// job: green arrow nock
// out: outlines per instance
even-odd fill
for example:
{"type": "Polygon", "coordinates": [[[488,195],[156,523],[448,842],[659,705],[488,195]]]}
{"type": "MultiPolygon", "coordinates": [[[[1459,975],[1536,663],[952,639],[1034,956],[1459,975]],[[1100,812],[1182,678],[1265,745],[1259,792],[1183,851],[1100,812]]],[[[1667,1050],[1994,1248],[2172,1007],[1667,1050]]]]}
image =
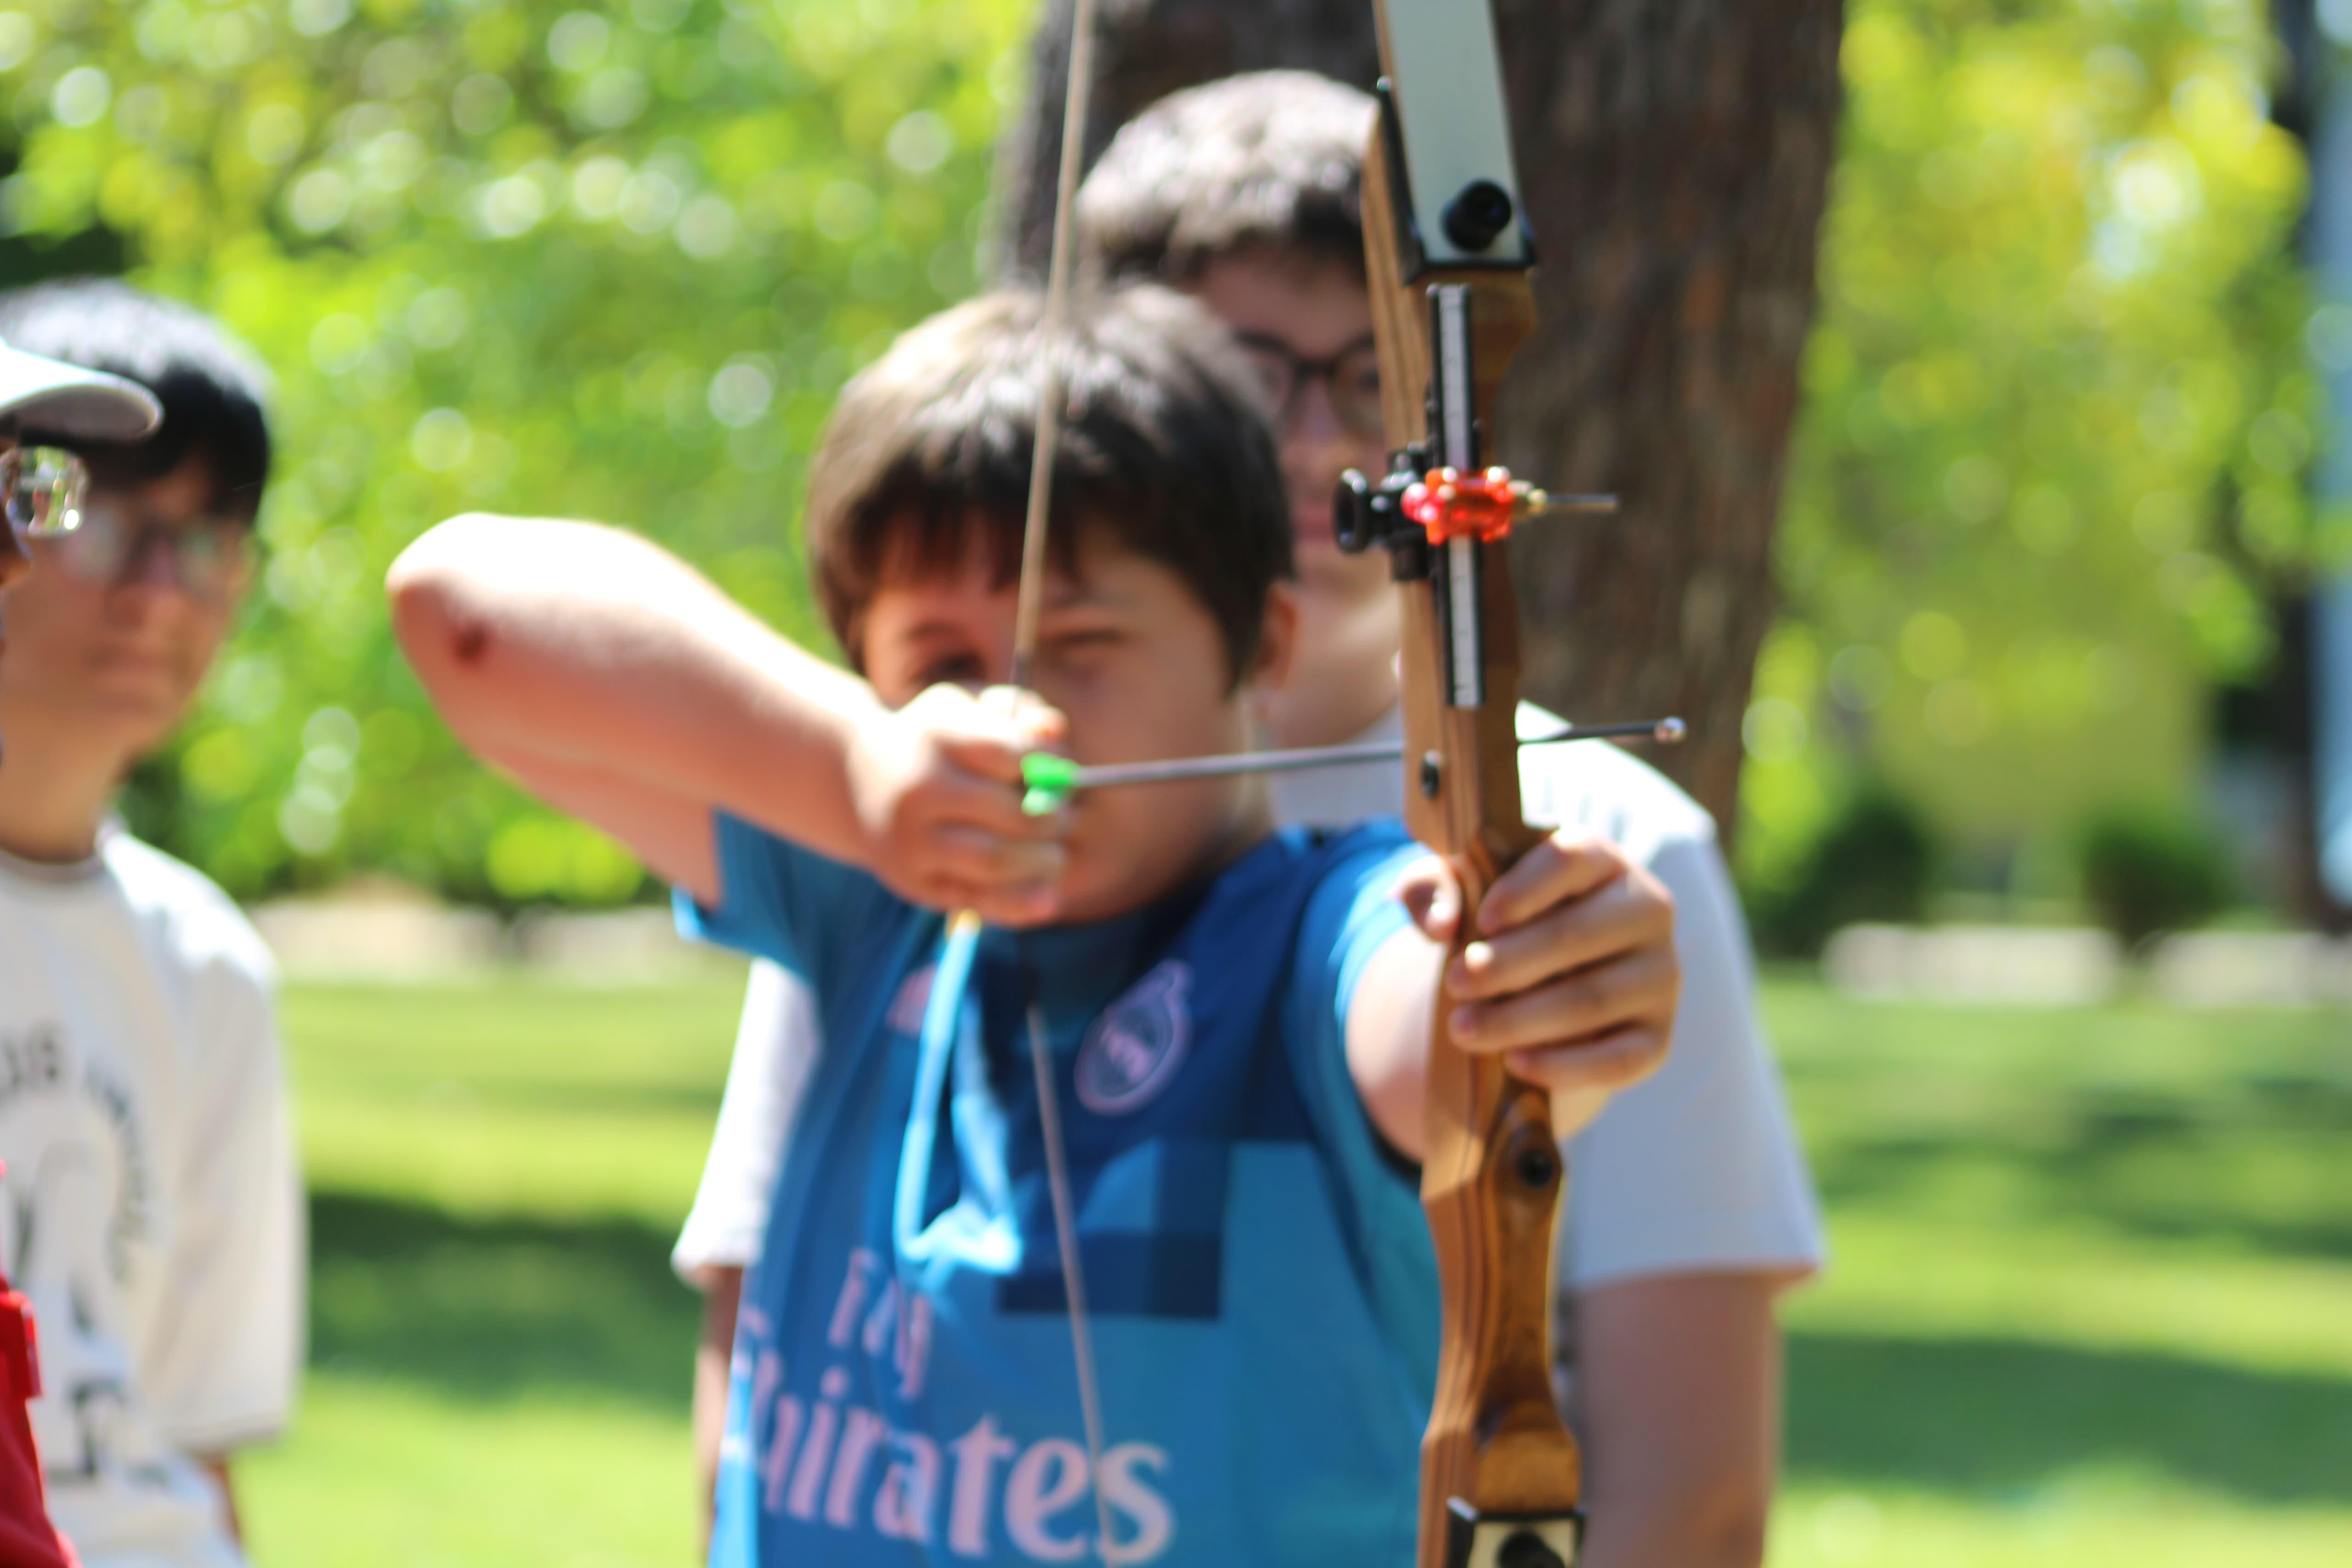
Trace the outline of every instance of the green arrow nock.
{"type": "Polygon", "coordinates": [[[1023,812],[1033,816],[1050,816],[1064,805],[1078,785],[1081,771],[1079,764],[1068,758],[1046,752],[1033,752],[1024,756],[1021,767],[1027,790],[1023,802],[1023,812]]]}

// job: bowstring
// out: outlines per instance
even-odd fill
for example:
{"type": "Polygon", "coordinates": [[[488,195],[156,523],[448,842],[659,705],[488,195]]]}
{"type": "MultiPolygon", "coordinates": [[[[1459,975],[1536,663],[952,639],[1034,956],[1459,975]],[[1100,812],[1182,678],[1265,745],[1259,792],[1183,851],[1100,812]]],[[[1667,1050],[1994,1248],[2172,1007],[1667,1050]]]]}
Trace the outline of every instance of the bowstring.
{"type": "MultiPolygon", "coordinates": [[[[1096,0],[1075,0],[1041,337],[1049,349],[1065,331],[1075,273],[1075,227],[1072,216],[1080,175],[1092,87],[1096,0]]],[[[1059,365],[1049,352],[1043,355],[1039,410],[1024,531],[1015,628],[1013,686],[1024,689],[1037,639],[1054,468],[1066,391],[1061,384],[1059,365]]]]}
{"type": "MultiPolygon", "coordinates": [[[[1066,394],[1053,348],[1066,331],[1074,283],[1075,237],[1073,213],[1082,164],[1092,87],[1096,0],[1075,0],[1041,336],[1040,398],[1023,538],[1011,685],[1026,691],[1037,645],[1054,473],[1066,394]]],[[[1086,1440],[1088,1486],[1096,1510],[1099,1556],[1106,1565],[1114,1562],[1111,1512],[1101,1483],[1106,1444],[1072,1191],[1051,1053],[1041,1010],[1033,994],[1026,1015],[1029,1051],[1039,1099],[1040,1122],[1086,1440]]]]}

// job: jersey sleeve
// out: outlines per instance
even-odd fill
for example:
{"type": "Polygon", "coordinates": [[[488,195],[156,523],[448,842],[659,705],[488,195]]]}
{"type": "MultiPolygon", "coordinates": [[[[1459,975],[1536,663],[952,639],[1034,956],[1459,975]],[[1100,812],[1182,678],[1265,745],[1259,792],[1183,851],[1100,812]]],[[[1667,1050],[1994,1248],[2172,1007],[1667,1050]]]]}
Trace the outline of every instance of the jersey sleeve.
{"type": "Polygon", "coordinates": [[[197,977],[194,994],[201,1053],[174,1195],[181,1213],[168,1269],[169,1310],[159,1316],[140,1367],[144,1391],[163,1434],[193,1455],[220,1454],[274,1436],[289,1418],[304,1352],[306,1226],[268,974],[221,958],[197,977]]]}
{"type": "MultiPolygon", "coordinates": [[[[1284,1034],[1309,1124],[1340,1189],[1369,1293],[1394,1343],[1414,1357],[1437,1342],[1431,1241],[1420,1202],[1417,1173],[1380,1137],[1355,1087],[1346,1058],[1347,1025],[1359,984],[1384,947],[1410,925],[1410,915],[1394,892],[1400,874],[1423,852],[1391,826],[1352,834],[1309,901],[1300,928],[1284,1034]]],[[[1433,1378],[1433,1363],[1420,1372],[1433,1378]]]]}
{"type": "Polygon", "coordinates": [[[1632,1277],[1694,1271],[1759,1270],[1794,1278],[1819,1268],[1825,1254],[1818,1204],[1755,1005],[1755,983],[1746,929],[1716,841],[1710,833],[1675,835],[1658,843],[1646,863],[1675,900],[1675,941],[1684,983],[1674,1037],[1665,1063],[1654,1076],[1615,1098],[1568,1147],[1571,1179],[1561,1247],[1562,1282],[1577,1291],[1632,1277]]]}
{"type": "Polygon", "coordinates": [[[818,1053],[819,1033],[813,999],[805,984],[773,963],[762,960],[751,964],[739,1029],[713,1139],[694,1203],[673,1252],[672,1267],[687,1283],[708,1289],[713,1269],[748,1267],[759,1257],[768,1218],[773,1182],[818,1053]]]}
{"type": "Polygon", "coordinates": [[[1381,947],[1410,923],[1409,913],[1393,893],[1400,875],[1421,853],[1417,846],[1375,830],[1356,835],[1338,851],[1307,904],[1299,930],[1286,1035],[1292,1043],[1293,1067],[1317,1122],[1346,1123],[1343,1108],[1370,1132],[1345,1060],[1346,1021],[1361,977],[1381,947]]]}
{"type": "Polygon", "coordinates": [[[713,811],[713,833],[721,884],[719,903],[705,907],[681,888],[674,898],[680,934],[772,961],[813,988],[823,989],[839,968],[845,946],[903,906],[868,873],[821,856],[726,813],[713,811]]]}

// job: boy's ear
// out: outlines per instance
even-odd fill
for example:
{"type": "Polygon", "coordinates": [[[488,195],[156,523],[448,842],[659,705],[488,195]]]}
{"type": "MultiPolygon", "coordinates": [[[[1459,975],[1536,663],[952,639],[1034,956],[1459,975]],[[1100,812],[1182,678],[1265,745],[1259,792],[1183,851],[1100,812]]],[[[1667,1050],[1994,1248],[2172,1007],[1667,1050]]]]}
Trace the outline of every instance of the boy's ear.
{"type": "Polygon", "coordinates": [[[1280,580],[1269,587],[1256,656],[1244,680],[1253,698],[1261,699],[1280,689],[1286,681],[1297,649],[1299,628],[1299,614],[1296,584],[1280,580]]]}

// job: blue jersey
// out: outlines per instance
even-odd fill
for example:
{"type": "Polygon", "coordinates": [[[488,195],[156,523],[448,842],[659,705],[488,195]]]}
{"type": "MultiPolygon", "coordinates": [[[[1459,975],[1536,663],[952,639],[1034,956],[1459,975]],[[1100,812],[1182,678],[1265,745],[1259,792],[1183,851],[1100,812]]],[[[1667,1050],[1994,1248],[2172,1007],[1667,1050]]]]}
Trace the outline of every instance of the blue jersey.
{"type": "Polygon", "coordinates": [[[720,1568],[1095,1562],[1097,1530],[1025,1019],[1034,1004],[1048,1043],[1076,1201],[1077,1246],[1100,1384],[1110,1562],[1244,1568],[1410,1562],[1413,1552],[1420,1435],[1430,1406],[1439,1332],[1436,1268],[1413,1178],[1382,1148],[1344,1065],[1343,1022],[1361,967],[1406,918],[1389,892],[1410,844],[1394,826],[1272,837],[1207,883],[1106,922],[955,942],[939,915],[901,902],[873,879],[721,816],[722,906],[679,905],[689,932],[775,958],[804,977],[816,998],[824,1043],[778,1183],[762,1255],[746,1285],[735,1352],[712,1562],[720,1568]]]}

